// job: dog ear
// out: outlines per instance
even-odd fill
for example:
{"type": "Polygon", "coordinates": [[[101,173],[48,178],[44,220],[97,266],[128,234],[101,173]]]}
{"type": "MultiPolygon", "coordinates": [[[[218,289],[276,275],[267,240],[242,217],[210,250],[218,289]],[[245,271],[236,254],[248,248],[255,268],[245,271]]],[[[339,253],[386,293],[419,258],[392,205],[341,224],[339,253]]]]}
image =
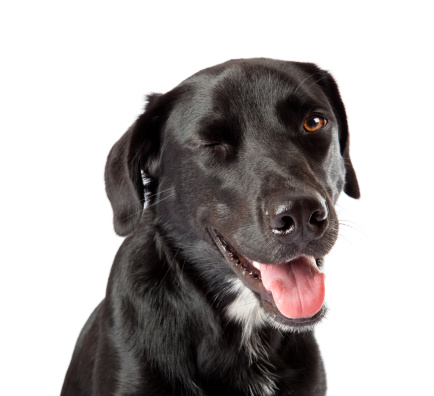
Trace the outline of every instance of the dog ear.
{"type": "Polygon", "coordinates": [[[147,97],[148,102],[144,112],[120,139],[115,143],[108,156],[105,171],[105,178],[106,192],[112,206],[114,217],[114,228],[116,233],[121,236],[125,236],[131,233],[137,226],[141,217],[145,201],[145,193],[144,178],[147,182],[146,189],[155,192],[158,178],[161,132],[175,98],[174,90],[164,95],[158,94],[152,94],[147,97]]]}
{"type": "Polygon", "coordinates": [[[316,67],[314,68],[317,70],[312,70],[316,83],[321,86],[329,99],[337,117],[339,126],[339,134],[340,150],[344,161],[346,172],[344,188],[344,192],[349,196],[356,199],[360,197],[360,191],[357,177],[350,158],[349,145],[349,133],[346,113],[345,108],[336,83],[332,76],[327,72],[316,67]]]}

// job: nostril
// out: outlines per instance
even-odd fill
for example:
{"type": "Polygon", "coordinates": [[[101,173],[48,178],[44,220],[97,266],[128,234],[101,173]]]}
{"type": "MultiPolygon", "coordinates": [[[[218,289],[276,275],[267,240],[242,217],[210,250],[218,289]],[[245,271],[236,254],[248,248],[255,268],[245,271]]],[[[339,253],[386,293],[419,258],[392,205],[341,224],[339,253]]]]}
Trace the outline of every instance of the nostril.
{"type": "Polygon", "coordinates": [[[315,225],[319,225],[325,221],[327,219],[328,215],[327,211],[325,210],[319,209],[321,210],[317,210],[312,213],[309,219],[309,223],[315,225]]]}
{"type": "Polygon", "coordinates": [[[276,217],[273,222],[273,225],[272,230],[274,233],[282,235],[291,233],[295,228],[295,222],[292,217],[286,214],[287,215],[276,216],[276,217]]]}
{"type": "Polygon", "coordinates": [[[326,207],[319,209],[314,211],[310,216],[308,224],[306,224],[306,231],[310,234],[312,238],[317,239],[321,237],[324,233],[328,226],[328,212],[326,207]]]}

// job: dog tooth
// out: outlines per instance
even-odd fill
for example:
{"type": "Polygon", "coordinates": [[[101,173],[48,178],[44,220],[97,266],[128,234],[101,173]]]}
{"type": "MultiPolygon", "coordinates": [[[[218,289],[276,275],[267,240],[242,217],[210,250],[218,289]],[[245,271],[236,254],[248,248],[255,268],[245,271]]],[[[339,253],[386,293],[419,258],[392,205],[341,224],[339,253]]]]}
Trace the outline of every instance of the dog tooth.
{"type": "Polygon", "coordinates": [[[257,269],[260,270],[260,264],[258,262],[254,261],[252,261],[252,265],[257,269]]]}

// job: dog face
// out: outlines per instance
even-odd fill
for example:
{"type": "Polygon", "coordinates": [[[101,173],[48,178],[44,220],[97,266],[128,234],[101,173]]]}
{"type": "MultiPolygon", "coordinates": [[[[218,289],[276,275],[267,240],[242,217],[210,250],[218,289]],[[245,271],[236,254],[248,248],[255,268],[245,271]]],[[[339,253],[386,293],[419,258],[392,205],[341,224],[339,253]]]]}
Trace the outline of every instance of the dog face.
{"type": "MultiPolygon", "coordinates": [[[[335,243],[338,233],[338,222],[334,206],[342,190],[356,199],[359,195],[358,183],[349,157],[348,129],[345,112],[336,84],[330,75],[311,64],[256,59],[232,61],[197,73],[166,94],[150,96],[146,111],[114,147],[109,156],[106,171],[107,192],[114,210],[116,231],[121,235],[130,234],[138,224],[142,208],[140,199],[148,193],[148,209],[154,212],[156,229],[169,243],[182,263],[182,271],[195,279],[209,299],[215,299],[225,291],[221,307],[231,313],[231,303],[241,296],[251,304],[248,312],[260,312],[258,321],[265,321],[281,328],[307,329],[324,315],[324,276],[320,271],[322,260],[335,243]],[[143,186],[141,173],[147,178],[147,193],[143,186]]],[[[238,312],[238,321],[244,315],[238,312]]]]}

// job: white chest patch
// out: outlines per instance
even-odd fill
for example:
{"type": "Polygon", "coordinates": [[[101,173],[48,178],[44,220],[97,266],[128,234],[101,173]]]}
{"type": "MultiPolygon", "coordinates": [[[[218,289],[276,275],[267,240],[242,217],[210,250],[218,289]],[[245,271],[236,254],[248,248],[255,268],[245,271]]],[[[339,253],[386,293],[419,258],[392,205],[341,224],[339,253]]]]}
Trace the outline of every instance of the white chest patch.
{"type": "Polygon", "coordinates": [[[237,298],[227,307],[227,316],[228,318],[237,322],[243,327],[243,342],[247,341],[252,335],[253,330],[261,327],[265,322],[265,315],[266,315],[252,291],[245,286],[238,278],[233,283],[230,291],[237,293],[237,298]]]}
{"type": "Polygon", "coordinates": [[[228,307],[226,313],[228,318],[240,324],[243,330],[240,349],[244,349],[248,356],[251,364],[256,366],[261,371],[262,375],[255,381],[249,384],[250,394],[260,396],[271,396],[275,395],[276,387],[273,374],[269,370],[263,363],[268,361],[267,345],[261,340],[257,332],[266,322],[266,314],[252,291],[248,288],[238,279],[233,282],[231,291],[237,293],[237,297],[228,307]]]}

